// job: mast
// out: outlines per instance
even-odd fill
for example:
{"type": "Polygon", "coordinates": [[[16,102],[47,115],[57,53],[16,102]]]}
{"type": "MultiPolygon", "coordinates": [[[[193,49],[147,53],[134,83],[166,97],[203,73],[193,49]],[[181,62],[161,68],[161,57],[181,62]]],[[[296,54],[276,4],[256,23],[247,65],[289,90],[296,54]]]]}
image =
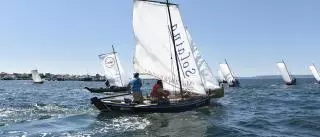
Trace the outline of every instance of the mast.
{"type": "Polygon", "coordinates": [[[115,59],[118,71],[120,79],[121,84],[123,87],[123,84],[120,71],[119,66],[117,60],[116,54],[114,53],[116,53],[114,49],[114,47],[112,44],[112,48],[115,59]]]}
{"type": "Polygon", "coordinates": [[[171,38],[173,43],[174,50],[176,63],[177,70],[178,74],[179,82],[180,90],[181,98],[183,98],[182,87],[181,79],[180,74],[179,66],[178,61],[178,57],[176,49],[175,39],[174,38],[173,29],[170,10],[169,4],[169,0],[166,0],[166,3],[169,17],[170,25],[171,38]]]}

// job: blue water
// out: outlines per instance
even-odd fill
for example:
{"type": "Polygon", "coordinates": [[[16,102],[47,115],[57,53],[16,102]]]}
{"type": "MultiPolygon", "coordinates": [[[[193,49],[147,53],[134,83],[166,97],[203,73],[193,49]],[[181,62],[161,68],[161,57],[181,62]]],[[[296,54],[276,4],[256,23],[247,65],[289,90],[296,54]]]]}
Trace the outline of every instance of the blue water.
{"type": "Polygon", "coordinates": [[[99,87],[105,84],[102,82],[91,82],[47,81],[43,84],[35,85],[30,81],[0,81],[0,136],[100,136],[172,136],[176,137],[185,136],[258,136],[286,136],[290,137],[299,136],[307,137],[320,136],[320,84],[316,84],[314,79],[297,79],[297,85],[291,86],[285,86],[280,79],[241,79],[241,88],[225,88],[225,97],[220,99],[217,103],[189,111],[180,113],[166,113],[162,114],[158,113],[148,114],[130,115],[115,113],[100,113],[89,101],[91,97],[100,95],[90,93],[82,88],[86,86],[91,87],[99,87]]]}

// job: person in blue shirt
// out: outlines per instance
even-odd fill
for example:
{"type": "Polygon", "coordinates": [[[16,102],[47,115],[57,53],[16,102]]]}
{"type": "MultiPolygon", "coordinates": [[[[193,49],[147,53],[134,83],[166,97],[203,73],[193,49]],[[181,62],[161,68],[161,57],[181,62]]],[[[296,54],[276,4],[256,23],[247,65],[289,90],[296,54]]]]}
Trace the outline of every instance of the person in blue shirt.
{"type": "Polygon", "coordinates": [[[142,103],[143,101],[142,90],[141,92],[142,83],[141,79],[139,77],[139,73],[134,73],[134,79],[130,81],[131,90],[133,94],[133,102],[138,103],[142,103]]]}

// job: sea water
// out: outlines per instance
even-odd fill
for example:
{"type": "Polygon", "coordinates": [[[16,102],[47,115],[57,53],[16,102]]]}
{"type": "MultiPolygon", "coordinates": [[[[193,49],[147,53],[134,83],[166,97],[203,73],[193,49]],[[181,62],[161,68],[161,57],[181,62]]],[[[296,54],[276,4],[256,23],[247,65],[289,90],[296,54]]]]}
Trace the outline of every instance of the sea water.
{"type": "MultiPolygon", "coordinates": [[[[176,137],[201,136],[284,136],[292,137],[297,136],[309,137],[314,136],[320,136],[320,84],[316,84],[314,79],[297,79],[297,85],[289,86],[284,85],[280,79],[240,79],[241,87],[235,88],[225,88],[225,96],[216,103],[189,111],[178,113],[129,114],[111,113],[100,113],[90,102],[90,98],[96,96],[100,97],[100,94],[93,94],[85,90],[84,87],[104,87],[104,82],[58,81],[45,81],[44,84],[32,84],[32,81],[0,81],[0,136],[8,137],[13,136],[123,136],[172,136],[176,137]]],[[[149,82],[148,86],[143,88],[145,93],[150,92],[153,83],[149,82]]]]}

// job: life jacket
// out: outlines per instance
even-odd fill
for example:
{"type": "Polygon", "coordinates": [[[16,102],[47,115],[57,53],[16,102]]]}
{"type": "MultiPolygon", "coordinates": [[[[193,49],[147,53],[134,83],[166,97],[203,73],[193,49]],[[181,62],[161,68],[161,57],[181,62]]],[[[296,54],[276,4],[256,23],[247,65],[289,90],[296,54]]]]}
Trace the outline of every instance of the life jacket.
{"type": "Polygon", "coordinates": [[[153,87],[152,92],[150,94],[151,97],[158,97],[159,96],[158,93],[158,88],[161,86],[159,84],[155,84],[153,87]]]}

